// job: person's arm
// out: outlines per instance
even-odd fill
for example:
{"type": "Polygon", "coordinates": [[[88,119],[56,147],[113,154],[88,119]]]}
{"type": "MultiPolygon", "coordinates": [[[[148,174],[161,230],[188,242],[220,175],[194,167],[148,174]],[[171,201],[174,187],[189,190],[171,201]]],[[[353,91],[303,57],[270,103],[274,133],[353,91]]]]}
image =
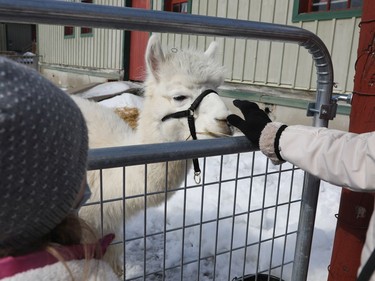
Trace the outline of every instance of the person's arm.
{"type": "Polygon", "coordinates": [[[295,125],[286,127],[280,135],[278,139],[278,147],[280,159],[272,149],[277,139],[275,129],[280,123],[272,122],[274,123],[268,123],[262,132],[260,139],[260,149],[275,163],[280,163],[283,159],[320,178],[333,184],[343,186],[357,190],[375,190],[375,133],[357,134],[324,128],[317,128],[306,126],[295,125]]]}
{"type": "Polygon", "coordinates": [[[375,133],[356,134],[323,128],[316,128],[297,125],[289,127],[281,123],[271,121],[265,113],[252,103],[244,101],[235,101],[235,105],[241,110],[245,118],[245,120],[235,115],[228,116],[228,122],[237,127],[256,145],[257,145],[264,154],[271,159],[274,164],[278,164],[287,161],[320,178],[333,184],[347,187],[356,190],[371,190],[375,191],[375,133]],[[252,116],[256,116],[255,120],[252,116]]]}

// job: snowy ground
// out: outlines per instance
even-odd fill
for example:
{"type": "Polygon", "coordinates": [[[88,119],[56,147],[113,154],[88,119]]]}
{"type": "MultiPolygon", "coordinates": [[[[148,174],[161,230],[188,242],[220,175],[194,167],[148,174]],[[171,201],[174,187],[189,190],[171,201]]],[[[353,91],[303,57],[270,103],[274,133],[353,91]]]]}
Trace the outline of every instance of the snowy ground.
{"type": "MultiPolygon", "coordinates": [[[[167,230],[182,228],[183,214],[183,204],[185,197],[187,202],[185,224],[189,226],[205,222],[203,227],[189,227],[182,238],[182,231],[178,230],[169,232],[165,242],[162,235],[152,235],[163,232],[164,206],[148,209],[147,214],[147,232],[149,236],[145,246],[143,238],[127,243],[126,267],[127,277],[130,278],[142,275],[144,271],[144,249],[146,245],[146,273],[160,270],[165,262],[165,267],[179,266],[182,258],[182,247],[184,247],[183,262],[194,261],[199,257],[213,257],[215,252],[224,252],[234,248],[243,246],[247,235],[247,243],[258,242],[261,236],[263,240],[274,236],[281,235],[285,232],[285,224],[288,213],[286,208],[278,208],[277,223],[275,223],[275,209],[271,208],[263,212],[256,212],[251,215],[249,231],[246,235],[247,216],[239,216],[233,223],[232,219],[222,220],[218,226],[216,222],[206,223],[217,218],[218,206],[220,211],[219,217],[232,216],[234,205],[236,213],[247,210],[249,197],[249,181],[245,180],[237,182],[229,182],[222,185],[220,193],[218,185],[205,187],[203,205],[204,210],[201,218],[202,188],[190,189],[185,196],[183,191],[177,193],[167,202],[167,230]],[[237,194],[234,187],[237,183],[237,194]],[[216,231],[219,235],[216,241],[216,231]],[[201,253],[198,252],[201,244],[201,253]]],[[[308,280],[311,281],[326,280],[331,253],[333,237],[336,223],[335,215],[338,207],[340,188],[331,185],[323,182],[321,186],[319,203],[308,280]]],[[[246,266],[245,273],[255,273],[257,263],[261,270],[269,268],[272,254],[272,266],[279,265],[285,252],[284,261],[293,260],[295,236],[290,236],[285,248],[284,239],[277,239],[271,243],[262,243],[260,250],[257,245],[248,248],[246,255],[246,266]]],[[[231,280],[236,276],[241,276],[243,271],[244,250],[233,251],[232,255],[218,255],[215,270],[213,260],[209,259],[200,264],[200,280],[212,280],[214,269],[216,280],[231,280]]],[[[262,204],[269,206],[275,203],[278,177],[268,177],[267,182],[267,188],[265,192],[263,179],[253,184],[251,198],[252,209],[261,208],[262,204]]],[[[178,280],[184,275],[183,280],[196,280],[190,277],[195,276],[197,281],[197,262],[184,267],[183,275],[179,269],[167,271],[165,280],[178,280]]],[[[144,233],[144,213],[141,213],[126,225],[126,237],[142,237],[144,233]]],[[[220,163],[219,156],[207,159],[207,182],[219,178],[220,170],[220,163]]],[[[278,203],[289,200],[289,177],[284,177],[285,183],[281,182],[278,203]]],[[[296,230],[298,222],[298,206],[292,206],[288,220],[289,230],[296,230]]],[[[252,154],[241,154],[239,175],[245,175],[249,170],[249,164],[252,154]]],[[[236,171],[236,155],[224,156],[224,169],[236,171]]],[[[303,176],[299,170],[294,176],[295,187],[292,196],[300,193],[298,186],[302,186],[303,176]]],[[[282,279],[290,280],[292,266],[284,266],[282,279]]],[[[265,158],[259,151],[256,155],[256,165],[267,162],[265,158]]],[[[280,268],[271,272],[276,276],[280,276],[280,268]]],[[[193,172],[189,172],[188,179],[193,179],[193,172]]],[[[279,169],[271,166],[270,171],[279,169]]],[[[154,277],[149,280],[160,280],[154,277]]],[[[229,179],[234,175],[227,175],[229,179]]],[[[188,186],[194,184],[190,182],[188,186]]]]}
{"type": "MultiPolygon", "coordinates": [[[[285,232],[285,223],[288,218],[288,231],[296,229],[298,222],[298,207],[293,206],[288,210],[279,207],[275,215],[275,207],[263,212],[254,212],[249,221],[247,214],[234,219],[224,219],[217,223],[214,218],[230,216],[234,213],[240,213],[247,210],[250,196],[252,208],[261,208],[275,202],[277,193],[278,203],[300,194],[303,177],[302,171],[295,171],[293,191],[289,191],[291,172],[286,172],[282,179],[280,191],[277,189],[279,178],[271,176],[267,177],[267,189],[264,188],[264,177],[254,181],[251,195],[249,189],[249,179],[238,181],[230,180],[222,185],[214,184],[207,186],[203,191],[201,187],[191,188],[187,192],[179,191],[167,202],[167,215],[163,206],[149,209],[146,216],[143,212],[126,224],[126,238],[141,237],[145,234],[144,221],[147,220],[147,240],[135,239],[126,243],[126,270],[127,278],[131,278],[159,270],[164,267],[177,267],[166,272],[167,280],[180,280],[181,276],[186,280],[193,280],[200,270],[200,280],[211,280],[214,274],[217,280],[228,280],[243,273],[244,250],[232,251],[232,254],[223,254],[218,257],[215,266],[210,258],[216,253],[239,247],[244,244],[245,238],[249,242],[267,238],[285,232]],[[182,273],[178,267],[182,261],[193,261],[199,257],[209,257],[199,264],[193,262],[185,266],[182,273]],[[168,232],[165,240],[161,234],[165,228],[168,232]],[[180,228],[184,225],[190,225],[183,232],[180,228]],[[167,221],[166,227],[163,225],[164,217],[167,221]],[[205,222],[202,227],[198,227],[201,221],[205,222]],[[201,210],[203,196],[203,213],[201,210]],[[183,202],[186,202],[185,210],[183,202]],[[274,221],[277,214],[277,222],[274,221]]],[[[326,280],[328,271],[336,222],[335,216],[337,212],[341,188],[322,182],[321,187],[308,280],[313,281],[326,280]]],[[[283,239],[277,239],[271,243],[263,243],[261,247],[249,247],[246,253],[246,266],[245,273],[253,273],[258,262],[260,268],[269,268],[272,254],[272,266],[280,261],[293,259],[295,236],[292,235],[285,245],[283,239]]],[[[241,154],[237,165],[237,155],[223,156],[224,175],[220,169],[221,157],[208,158],[205,165],[206,173],[205,183],[220,179],[234,178],[238,166],[239,177],[248,175],[251,168],[252,153],[241,154]]],[[[125,94],[102,102],[104,106],[112,107],[130,105],[141,107],[142,102],[141,98],[125,94]]],[[[261,153],[257,152],[254,167],[255,172],[263,173],[265,171],[266,159],[261,153]]],[[[123,81],[110,84],[111,90],[115,92],[124,88],[123,81]]],[[[284,266],[282,275],[285,280],[289,280],[292,266],[284,266]]],[[[280,167],[269,164],[268,171],[277,171],[280,167]]],[[[187,180],[187,185],[193,185],[191,170],[187,180]]],[[[159,276],[154,274],[147,280],[159,280],[159,276]]],[[[273,274],[280,274],[280,269],[276,269],[273,274]]],[[[100,92],[108,90],[102,85],[100,92]]],[[[91,93],[96,91],[92,88],[91,93]]],[[[283,166],[289,168],[288,164],[283,166]]]]}

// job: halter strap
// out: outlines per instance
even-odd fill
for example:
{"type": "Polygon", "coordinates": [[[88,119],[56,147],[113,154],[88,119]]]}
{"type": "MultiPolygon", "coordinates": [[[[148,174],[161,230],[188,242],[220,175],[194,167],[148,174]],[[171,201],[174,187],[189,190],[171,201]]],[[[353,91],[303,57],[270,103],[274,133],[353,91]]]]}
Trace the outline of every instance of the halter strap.
{"type": "Polygon", "coordinates": [[[190,107],[186,110],[184,110],[169,114],[163,117],[161,121],[165,121],[168,119],[173,118],[177,119],[185,117],[193,116],[194,112],[197,108],[205,96],[206,96],[211,93],[219,94],[215,91],[210,89],[203,91],[193,102],[190,107]]]}
{"type": "MultiPolygon", "coordinates": [[[[190,133],[193,139],[193,140],[197,140],[195,124],[194,112],[198,107],[203,99],[205,97],[209,94],[212,93],[219,94],[215,91],[210,89],[206,89],[208,90],[203,91],[193,102],[187,110],[184,110],[169,114],[163,117],[161,121],[165,121],[171,118],[173,118],[177,119],[187,117],[190,133]]],[[[199,165],[198,159],[194,157],[193,161],[194,169],[194,178],[196,183],[199,184],[200,182],[200,177],[201,171],[199,165]]]]}

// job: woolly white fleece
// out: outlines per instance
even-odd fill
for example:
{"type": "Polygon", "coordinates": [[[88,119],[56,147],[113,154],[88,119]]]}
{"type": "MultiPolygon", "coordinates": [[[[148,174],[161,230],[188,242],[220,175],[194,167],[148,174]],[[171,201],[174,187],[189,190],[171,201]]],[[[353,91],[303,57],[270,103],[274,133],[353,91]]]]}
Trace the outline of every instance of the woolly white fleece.
{"type": "Polygon", "coordinates": [[[280,127],[284,125],[283,123],[275,122],[269,122],[262,131],[261,134],[259,142],[260,149],[272,162],[275,165],[284,163],[285,161],[280,160],[276,155],[274,146],[275,144],[276,135],[280,127]]]}
{"type": "Polygon", "coordinates": [[[1,280],[4,281],[23,281],[27,280],[40,281],[48,281],[52,280],[57,281],[80,280],[95,281],[100,281],[113,280],[115,281],[120,280],[117,275],[113,272],[112,268],[105,262],[101,260],[94,259],[90,260],[74,260],[66,262],[66,263],[74,278],[73,280],[67,269],[61,261],[57,263],[40,268],[29,270],[1,280]]]}

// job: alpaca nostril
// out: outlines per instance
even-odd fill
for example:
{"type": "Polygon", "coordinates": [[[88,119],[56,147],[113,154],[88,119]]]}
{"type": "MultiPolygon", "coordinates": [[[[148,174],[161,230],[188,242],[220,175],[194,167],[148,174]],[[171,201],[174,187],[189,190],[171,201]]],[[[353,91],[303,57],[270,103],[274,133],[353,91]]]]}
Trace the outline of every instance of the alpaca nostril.
{"type": "Polygon", "coordinates": [[[227,118],[215,118],[216,121],[221,122],[227,122],[227,118]]]}
{"type": "Polygon", "coordinates": [[[227,120],[227,118],[221,119],[216,119],[218,118],[214,119],[220,124],[222,125],[220,126],[224,126],[231,127],[231,126],[227,120]]]}

